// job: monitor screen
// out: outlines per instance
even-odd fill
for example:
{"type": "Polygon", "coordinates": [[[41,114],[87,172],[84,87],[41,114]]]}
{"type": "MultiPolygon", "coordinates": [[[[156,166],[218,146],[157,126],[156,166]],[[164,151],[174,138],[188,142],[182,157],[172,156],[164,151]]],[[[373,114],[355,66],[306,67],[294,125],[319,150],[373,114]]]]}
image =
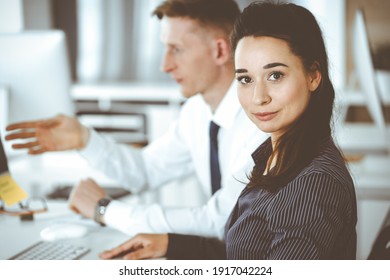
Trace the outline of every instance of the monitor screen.
{"type": "Polygon", "coordinates": [[[0,139],[0,175],[8,171],[7,159],[5,153],[2,143],[1,136],[0,139]]]}
{"type": "MultiPolygon", "coordinates": [[[[7,104],[1,104],[8,113],[3,118],[2,123],[5,125],[12,123],[23,121],[40,119],[52,117],[57,114],[62,113],[70,115],[74,115],[74,109],[70,94],[70,86],[71,82],[65,35],[62,31],[23,31],[25,32],[7,33],[0,33],[0,88],[7,91],[7,104]]],[[[10,147],[10,143],[5,143],[6,151],[16,153],[10,147]]]]}

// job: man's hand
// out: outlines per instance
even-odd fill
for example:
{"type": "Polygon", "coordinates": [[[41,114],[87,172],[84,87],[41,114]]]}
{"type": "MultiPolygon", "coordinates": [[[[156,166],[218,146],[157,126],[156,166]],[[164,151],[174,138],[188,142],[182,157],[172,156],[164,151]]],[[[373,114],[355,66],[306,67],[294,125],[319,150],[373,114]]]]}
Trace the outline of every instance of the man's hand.
{"type": "Polygon", "coordinates": [[[68,203],[71,210],[84,216],[88,218],[92,219],[94,218],[95,208],[98,201],[106,196],[104,189],[97,185],[95,181],[91,179],[87,179],[81,181],[78,185],[74,187],[70,195],[68,203]]]}
{"type": "Polygon", "coordinates": [[[168,246],[168,234],[138,234],[138,235],[115,248],[102,252],[99,256],[103,259],[110,259],[118,256],[119,255],[124,255],[122,259],[131,260],[136,260],[152,258],[158,258],[165,257],[167,252],[168,246]]]}
{"type": "Polygon", "coordinates": [[[28,149],[28,154],[41,154],[48,151],[60,151],[84,148],[89,139],[89,130],[79,122],[76,118],[63,115],[57,115],[56,117],[48,119],[28,122],[21,122],[7,126],[6,131],[14,131],[5,137],[6,140],[22,139],[29,141],[25,143],[19,143],[11,145],[15,149],[28,149]]]}

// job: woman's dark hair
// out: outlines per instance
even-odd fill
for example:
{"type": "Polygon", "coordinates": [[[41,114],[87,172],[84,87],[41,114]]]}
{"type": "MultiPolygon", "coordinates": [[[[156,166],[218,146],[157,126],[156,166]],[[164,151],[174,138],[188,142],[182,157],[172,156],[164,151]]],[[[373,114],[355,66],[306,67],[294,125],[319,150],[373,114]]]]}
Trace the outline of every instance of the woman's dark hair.
{"type": "Polygon", "coordinates": [[[265,175],[255,168],[249,177],[250,181],[248,186],[256,186],[271,190],[275,190],[292,180],[318,153],[321,146],[331,135],[331,122],[334,98],[334,89],[329,77],[327,55],[321,30],[314,16],[305,8],[292,4],[286,3],[254,2],[244,9],[241,15],[237,18],[231,38],[232,51],[233,55],[240,38],[266,36],[282,39],[287,42],[292,52],[301,59],[306,71],[319,70],[322,77],[320,85],[312,94],[307,108],[300,118],[290,126],[278,141],[270,157],[271,161],[277,154],[277,161],[273,170],[265,175]]]}

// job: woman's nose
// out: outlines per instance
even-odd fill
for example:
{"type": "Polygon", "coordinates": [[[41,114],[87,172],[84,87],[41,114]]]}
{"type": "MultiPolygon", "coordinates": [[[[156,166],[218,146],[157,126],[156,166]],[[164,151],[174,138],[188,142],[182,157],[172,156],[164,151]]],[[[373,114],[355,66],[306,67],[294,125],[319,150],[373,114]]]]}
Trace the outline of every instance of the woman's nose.
{"type": "Polygon", "coordinates": [[[264,105],[270,102],[271,100],[266,87],[259,83],[258,82],[254,88],[254,90],[252,100],[253,103],[257,105],[264,105]]]}

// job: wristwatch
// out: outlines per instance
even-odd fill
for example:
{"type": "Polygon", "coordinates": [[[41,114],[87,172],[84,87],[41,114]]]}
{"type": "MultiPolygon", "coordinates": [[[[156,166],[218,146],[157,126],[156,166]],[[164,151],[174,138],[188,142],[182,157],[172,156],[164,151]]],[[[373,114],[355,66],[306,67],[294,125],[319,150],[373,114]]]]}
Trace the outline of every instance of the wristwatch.
{"type": "Polygon", "coordinates": [[[101,198],[97,203],[95,207],[95,213],[94,218],[95,222],[99,223],[100,225],[105,226],[105,225],[102,221],[102,219],[106,211],[107,207],[112,200],[112,199],[105,197],[103,198],[101,198]]]}

